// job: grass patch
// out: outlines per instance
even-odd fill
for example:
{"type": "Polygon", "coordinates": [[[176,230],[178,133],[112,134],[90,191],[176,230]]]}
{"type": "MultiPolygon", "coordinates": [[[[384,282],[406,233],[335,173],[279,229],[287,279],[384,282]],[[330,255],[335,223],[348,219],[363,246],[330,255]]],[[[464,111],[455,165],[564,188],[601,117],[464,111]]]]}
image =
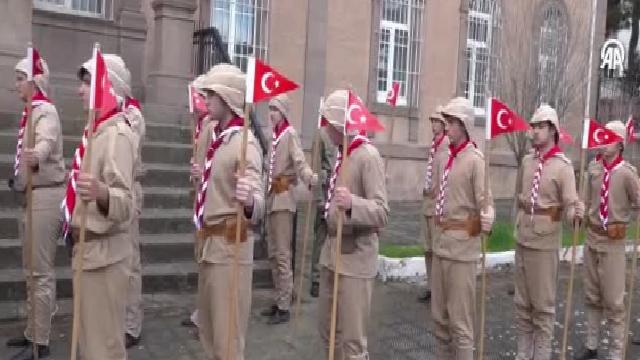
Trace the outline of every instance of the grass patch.
{"type": "MultiPolygon", "coordinates": [[[[504,221],[499,221],[494,224],[493,231],[488,242],[488,252],[499,252],[511,250],[515,249],[514,224],[504,221]]],[[[380,244],[379,254],[391,258],[402,258],[424,256],[423,245],[410,245],[380,244]]],[[[562,241],[563,247],[571,246],[573,238],[573,228],[564,224],[562,234],[562,241]]],[[[585,231],[580,231],[578,244],[583,244],[585,237],[585,231]]],[[[628,227],[628,235],[630,238],[635,227],[632,225],[628,227]]]]}

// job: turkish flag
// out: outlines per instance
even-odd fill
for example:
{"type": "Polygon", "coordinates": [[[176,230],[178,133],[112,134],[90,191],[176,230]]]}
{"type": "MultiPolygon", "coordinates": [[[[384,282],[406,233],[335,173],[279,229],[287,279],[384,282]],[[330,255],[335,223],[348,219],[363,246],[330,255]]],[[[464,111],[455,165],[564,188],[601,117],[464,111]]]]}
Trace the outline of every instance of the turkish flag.
{"type": "Polygon", "coordinates": [[[397,102],[398,97],[400,88],[400,86],[399,82],[395,81],[392,84],[391,88],[388,90],[387,95],[386,102],[391,106],[395,107],[397,102]]]}
{"type": "Polygon", "coordinates": [[[490,121],[488,139],[492,139],[502,134],[520,131],[525,131],[530,128],[527,122],[504,104],[495,98],[491,98],[491,111],[489,121],[490,121]]]}
{"type": "Polygon", "coordinates": [[[635,128],[633,116],[629,116],[628,120],[625,126],[626,130],[627,142],[630,143],[634,142],[636,139],[635,132],[635,128]]]}
{"type": "Polygon", "coordinates": [[[191,83],[188,87],[189,99],[189,110],[192,114],[197,111],[200,115],[208,112],[204,97],[191,83]]]}
{"type": "Polygon", "coordinates": [[[585,119],[583,131],[582,148],[585,149],[590,149],[599,147],[619,142],[624,140],[614,132],[606,128],[597,122],[593,120],[589,119],[585,119]]]}
{"type": "Polygon", "coordinates": [[[89,110],[96,110],[102,116],[107,114],[117,107],[117,103],[116,96],[108,76],[108,70],[103,57],[97,46],[94,49],[93,61],[94,59],[94,71],[92,74],[90,93],[90,99],[89,110]]]}
{"type": "Polygon", "coordinates": [[[359,97],[350,90],[348,93],[347,109],[345,115],[346,121],[345,131],[348,132],[352,130],[370,132],[377,132],[384,131],[384,127],[375,116],[370,113],[364,105],[359,97]]]}
{"type": "Polygon", "coordinates": [[[564,129],[560,127],[559,132],[559,138],[560,142],[569,145],[574,145],[574,141],[573,136],[564,129]]]}
{"type": "Polygon", "coordinates": [[[297,89],[298,85],[256,58],[250,57],[248,62],[247,79],[246,103],[255,103],[269,99],[278,95],[284,93],[297,89]]]}
{"type": "Polygon", "coordinates": [[[27,50],[27,54],[28,68],[30,72],[27,73],[27,80],[32,81],[34,76],[43,74],[44,70],[42,62],[38,50],[30,46],[29,46],[27,50]]]}

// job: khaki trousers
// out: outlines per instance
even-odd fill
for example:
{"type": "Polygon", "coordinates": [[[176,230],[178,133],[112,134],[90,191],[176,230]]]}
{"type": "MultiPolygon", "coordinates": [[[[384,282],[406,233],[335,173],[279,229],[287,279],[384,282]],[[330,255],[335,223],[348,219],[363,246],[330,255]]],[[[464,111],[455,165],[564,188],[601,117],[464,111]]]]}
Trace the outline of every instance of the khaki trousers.
{"type": "MultiPolygon", "coordinates": [[[[337,309],[334,360],[369,360],[366,331],[370,313],[370,306],[374,279],[364,279],[340,275],[339,279],[337,309]]],[[[334,272],[323,266],[320,273],[319,316],[319,331],[327,352],[329,348],[330,332],[334,282],[334,272]]]]}
{"type": "Polygon", "coordinates": [[[139,221],[142,205],[142,189],[139,182],[136,182],[134,186],[136,208],[134,212],[129,233],[132,246],[132,255],[130,258],[130,270],[129,289],[127,297],[126,314],[126,333],[134,337],[138,338],[141,333],[144,312],[142,304],[142,279],[141,268],[140,245],[140,238],[139,221]]]}
{"type": "Polygon", "coordinates": [[[128,290],[129,278],[129,258],[106,267],[93,270],[84,270],[81,275],[80,328],[79,343],[81,358],[85,360],[126,360],[127,356],[124,340],[126,295],[128,290]]]}
{"type": "Polygon", "coordinates": [[[316,209],[316,213],[314,227],[314,237],[312,249],[311,270],[311,279],[312,283],[320,283],[320,272],[321,268],[319,261],[322,248],[327,237],[328,232],[326,219],[324,219],[324,203],[321,203],[316,209]]]}
{"type": "Polygon", "coordinates": [[[427,289],[430,290],[432,286],[432,269],[433,247],[433,240],[435,236],[435,218],[432,216],[422,215],[421,231],[424,239],[424,247],[425,263],[427,282],[427,289]]]}
{"type": "Polygon", "coordinates": [[[533,350],[533,360],[546,360],[551,358],[551,341],[553,337],[555,313],[558,267],[558,254],[556,250],[537,250],[524,247],[518,244],[515,253],[515,316],[516,326],[520,339],[519,344],[533,344],[531,349],[518,348],[518,358],[527,358],[530,354],[533,350]]]}
{"type": "Polygon", "coordinates": [[[474,334],[474,320],[477,262],[466,262],[450,260],[434,254],[433,258],[432,271],[433,276],[431,305],[433,319],[435,326],[435,334],[440,355],[439,359],[473,360],[474,334]]]}
{"type": "Polygon", "coordinates": [[[273,212],[269,214],[269,220],[268,255],[275,287],[274,301],[280,310],[289,310],[292,299],[293,281],[291,252],[293,213],[285,210],[273,212]]]}
{"type": "Polygon", "coordinates": [[[584,281],[585,301],[587,313],[587,332],[586,347],[593,350],[598,348],[601,319],[604,314],[609,326],[611,337],[609,348],[611,359],[620,359],[624,339],[625,317],[624,294],[625,290],[625,270],[626,260],[623,246],[612,251],[604,252],[599,252],[587,245],[584,249],[584,281]]]}
{"type": "Polygon", "coordinates": [[[239,265],[238,284],[238,293],[236,297],[235,311],[231,308],[230,299],[231,282],[233,277],[231,264],[221,264],[201,263],[199,267],[198,290],[198,313],[197,318],[198,322],[199,336],[208,360],[244,360],[245,337],[247,330],[251,306],[252,286],[252,265],[239,265]],[[231,339],[230,357],[226,358],[227,344],[229,333],[229,315],[235,313],[234,333],[231,339]]]}
{"type": "Polygon", "coordinates": [[[52,318],[56,310],[56,295],[55,262],[57,241],[60,236],[61,218],[59,207],[64,195],[64,188],[58,188],[42,188],[33,190],[33,229],[34,253],[34,279],[30,281],[30,267],[31,257],[29,245],[26,238],[26,211],[24,214],[19,229],[22,242],[23,269],[27,282],[27,326],[24,334],[27,339],[33,340],[34,336],[31,317],[33,304],[35,303],[35,343],[48,346],[50,334],[52,318]],[[34,299],[31,299],[31,283],[34,287],[34,299]]]}

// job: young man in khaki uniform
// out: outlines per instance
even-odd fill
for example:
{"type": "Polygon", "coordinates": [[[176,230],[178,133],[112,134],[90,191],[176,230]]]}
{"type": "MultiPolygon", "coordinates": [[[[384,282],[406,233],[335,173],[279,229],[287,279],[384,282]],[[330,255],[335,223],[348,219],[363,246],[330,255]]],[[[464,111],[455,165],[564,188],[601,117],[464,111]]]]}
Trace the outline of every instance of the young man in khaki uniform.
{"type": "Polygon", "coordinates": [[[433,176],[434,169],[440,162],[445,161],[448,155],[449,143],[449,137],[446,136],[444,119],[441,113],[443,108],[439,106],[436,110],[430,117],[433,138],[427,159],[427,167],[423,189],[423,201],[421,229],[422,236],[424,237],[424,251],[427,280],[427,289],[424,295],[419,298],[419,302],[429,302],[431,298],[431,285],[432,283],[431,268],[433,253],[433,240],[435,236],[435,218],[434,220],[435,208],[436,192],[433,186],[434,181],[433,176]]]}
{"type": "MultiPolygon", "coordinates": [[[[78,253],[78,247],[73,247],[73,268],[78,269],[80,257],[84,259],[80,281],[81,291],[75,295],[81,297],[79,315],[80,319],[79,348],[83,359],[126,360],[125,339],[125,313],[129,284],[132,249],[129,231],[134,209],[133,189],[136,139],[120,107],[105,114],[97,113],[94,128],[90,167],[77,175],[75,195],[76,207],[69,208],[69,199],[73,193],[72,182],[68,186],[65,202],[66,210],[71,213],[70,234],[74,244],[78,242],[81,223],[80,200],[87,202],[86,244],[83,254],[78,253]]],[[[104,57],[110,81],[120,106],[124,100],[126,71],[123,61],[114,55],[104,57]]],[[[81,81],[79,91],[85,107],[88,108],[90,93],[91,73],[95,71],[93,61],[89,60],[83,64],[78,74],[81,81]]],[[[85,152],[82,162],[90,161],[85,152]]]]}
{"type": "Polygon", "coordinates": [[[559,240],[563,213],[570,224],[584,215],[584,204],[578,200],[574,171],[571,161],[565,156],[557,145],[559,140],[559,121],[556,111],[548,105],[542,105],[536,110],[531,121],[534,153],[525,156],[520,169],[521,192],[518,196],[519,206],[516,222],[516,231],[517,243],[515,253],[515,318],[518,335],[516,360],[548,360],[551,356],[551,343],[554,327],[558,267],[558,253],[561,245],[559,240]]]}
{"type": "MultiPolygon", "coordinates": [[[[322,267],[320,275],[319,328],[325,347],[329,347],[337,241],[336,234],[339,211],[344,211],[344,219],[339,274],[335,353],[335,360],[369,360],[366,332],[370,310],[370,305],[374,279],[377,271],[378,241],[378,232],[387,224],[389,210],[388,206],[383,162],[377,150],[366,137],[349,135],[349,148],[337,150],[348,154],[347,167],[344,179],[340,179],[339,170],[334,172],[331,178],[326,209],[328,229],[328,236],[321,253],[320,263],[322,267]]],[[[337,146],[342,145],[345,122],[345,108],[348,98],[348,91],[339,89],[327,97],[322,113],[329,123],[325,128],[332,142],[337,146]]],[[[336,163],[336,168],[343,165],[341,161],[336,163]]]]}
{"type": "MultiPolygon", "coordinates": [[[[587,323],[587,336],[584,352],[575,357],[580,360],[598,359],[599,335],[603,314],[608,323],[611,337],[607,359],[621,360],[625,326],[625,307],[624,303],[625,281],[625,246],[626,230],[632,215],[632,207],[637,209],[640,202],[640,185],[636,168],[623,159],[624,142],[619,142],[602,147],[599,156],[589,164],[585,202],[587,206],[587,236],[584,251],[584,283],[587,323]]],[[[606,124],[606,128],[615,132],[622,138],[626,139],[626,127],[621,121],[613,121],[606,124]]]]}
{"type": "MultiPolygon", "coordinates": [[[[130,72],[122,62],[125,71],[125,93],[126,97],[123,104],[123,114],[135,137],[134,183],[133,188],[134,209],[130,229],[130,235],[133,253],[131,257],[131,272],[129,290],[127,299],[126,316],[125,348],[129,348],[138,344],[140,340],[144,312],[142,304],[142,281],[140,247],[140,238],[139,221],[142,210],[144,196],[141,184],[141,180],[145,173],[142,160],[142,148],[146,132],[146,125],[138,100],[132,97],[130,72]]],[[[105,54],[105,57],[110,57],[110,54],[105,54]]]]}
{"type": "Polygon", "coordinates": [[[320,180],[321,186],[314,187],[314,198],[316,202],[316,211],[314,223],[314,240],[312,249],[311,270],[311,284],[310,295],[316,299],[319,295],[320,271],[320,265],[319,263],[321,250],[327,237],[327,224],[324,215],[324,208],[327,201],[326,197],[329,185],[329,181],[333,170],[333,164],[335,160],[336,146],[332,144],[325,131],[318,130],[320,138],[318,151],[320,155],[320,180]]]}
{"type": "Polygon", "coordinates": [[[293,281],[291,250],[293,219],[296,212],[296,200],[293,193],[293,187],[297,184],[299,177],[308,187],[317,184],[318,177],[307,164],[297,133],[288,121],[290,102],[287,94],[280,94],[269,101],[269,116],[273,130],[273,136],[268,173],[268,193],[267,202],[268,228],[268,253],[275,287],[274,304],[268,309],[262,312],[262,316],[269,316],[268,324],[277,324],[289,322],[290,317],[290,307],[292,299],[293,281]]]}
{"type": "Polygon", "coordinates": [[[11,359],[24,360],[34,358],[31,342],[36,341],[39,357],[43,358],[49,356],[49,341],[52,317],[56,310],[56,290],[54,266],[57,243],[60,233],[60,216],[59,207],[64,195],[64,185],[65,175],[63,155],[63,144],[60,121],[55,107],[46,96],[49,72],[44,60],[40,60],[45,73],[35,76],[33,82],[27,81],[28,64],[27,59],[22,59],[16,66],[16,89],[21,100],[26,103],[28,92],[33,94],[31,123],[35,125],[35,144],[28,144],[28,127],[25,110],[21,121],[16,158],[14,178],[10,185],[14,191],[25,192],[27,167],[32,170],[33,224],[25,224],[26,213],[19,226],[23,247],[23,267],[27,282],[27,327],[23,335],[9,340],[7,346],[24,348],[11,359]],[[33,279],[27,279],[30,275],[30,259],[31,255],[25,234],[25,226],[32,226],[34,250],[33,279]],[[35,319],[31,319],[32,309],[35,303],[35,319]],[[35,321],[35,331],[31,326],[35,321]],[[33,292],[35,298],[29,298],[33,292]]]}
{"type": "Polygon", "coordinates": [[[198,307],[199,334],[207,359],[227,359],[240,360],[244,359],[245,338],[251,305],[252,267],[255,232],[252,226],[258,225],[264,213],[263,185],[261,178],[262,157],[257,139],[249,132],[246,153],[246,170],[244,176],[239,177],[238,170],[242,148],[243,109],[245,96],[245,76],[237,67],[227,64],[221,64],[213,67],[206,75],[202,88],[207,94],[206,101],[211,121],[205,131],[213,132],[210,144],[198,148],[191,175],[199,182],[194,219],[199,230],[196,257],[199,264],[198,307]],[[242,233],[239,251],[237,292],[234,297],[236,303],[230,304],[234,252],[237,225],[241,226],[242,233]],[[238,202],[242,205],[244,216],[241,224],[236,224],[236,210],[238,202]],[[234,316],[234,332],[230,335],[228,326],[229,316],[234,316]],[[227,336],[231,336],[232,349],[227,349],[227,336]],[[226,358],[227,350],[231,357],[226,358]]]}
{"type": "Polygon", "coordinates": [[[481,232],[489,233],[494,221],[495,213],[491,196],[485,197],[485,167],[483,155],[470,140],[469,129],[473,126],[474,116],[473,104],[467,99],[459,97],[451,100],[442,111],[447,127],[447,135],[450,141],[449,154],[446,160],[437,162],[434,177],[434,187],[437,191],[435,209],[436,236],[433,243],[432,286],[433,295],[431,304],[437,342],[437,359],[473,360],[476,277],[477,265],[481,251],[481,232]]]}

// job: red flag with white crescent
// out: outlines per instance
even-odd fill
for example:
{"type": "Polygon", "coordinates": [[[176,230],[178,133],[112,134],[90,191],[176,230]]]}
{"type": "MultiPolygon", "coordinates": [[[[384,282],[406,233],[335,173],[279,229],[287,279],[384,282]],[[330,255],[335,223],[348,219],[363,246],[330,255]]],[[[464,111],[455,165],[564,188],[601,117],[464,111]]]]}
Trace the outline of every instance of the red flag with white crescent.
{"type": "Polygon", "coordinates": [[[392,84],[391,88],[388,90],[387,94],[386,103],[395,108],[399,94],[400,87],[400,83],[396,81],[395,80],[392,84]]]}
{"type": "Polygon", "coordinates": [[[371,132],[377,132],[384,131],[384,127],[375,116],[370,113],[364,105],[361,99],[350,90],[348,94],[347,108],[345,113],[346,121],[345,131],[350,132],[348,131],[354,130],[360,132],[360,131],[371,132]]]}
{"type": "Polygon", "coordinates": [[[621,137],[613,131],[606,128],[597,122],[591,119],[585,119],[583,130],[582,149],[591,149],[623,141],[623,138],[621,137]]]}
{"type": "Polygon", "coordinates": [[[117,107],[117,99],[108,76],[108,70],[105,62],[100,50],[96,47],[94,47],[93,62],[94,60],[94,70],[91,76],[90,101],[89,108],[91,110],[96,110],[100,116],[107,114],[117,107]]]}
{"type": "Polygon", "coordinates": [[[572,135],[564,129],[560,127],[559,132],[559,139],[561,143],[569,145],[574,145],[574,140],[572,135]]]}
{"type": "Polygon", "coordinates": [[[299,87],[296,83],[290,80],[268,65],[255,58],[250,57],[248,63],[246,82],[247,83],[246,100],[247,103],[255,103],[267,100],[280,94],[294,90],[299,87]]]}
{"type": "Polygon", "coordinates": [[[500,135],[518,131],[525,131],[530,128],[529,124],[516,113],[503,103],[495,98],[491,98],[490,108],[491,107],[489,122],[490,121],[488,128],[490,131],[488,139],[492,139],[500,135]]]}
{"type": "Polygon", "coordinates": [[[207,113],[208,111],[205,101],[204,96],[199,92],[197,90],[192,84],[188,84],[189,102],[189,109],[190,113],[196,112],[200,114],[207,113]]]}
{"type": "Polygon", "coordinates": [[[627,123],[625,125],[626,130],[627,142],[630,143],[634,142],[636,139],[635,132],[635,128],[633,116],[629,116],[627,123]]]}

